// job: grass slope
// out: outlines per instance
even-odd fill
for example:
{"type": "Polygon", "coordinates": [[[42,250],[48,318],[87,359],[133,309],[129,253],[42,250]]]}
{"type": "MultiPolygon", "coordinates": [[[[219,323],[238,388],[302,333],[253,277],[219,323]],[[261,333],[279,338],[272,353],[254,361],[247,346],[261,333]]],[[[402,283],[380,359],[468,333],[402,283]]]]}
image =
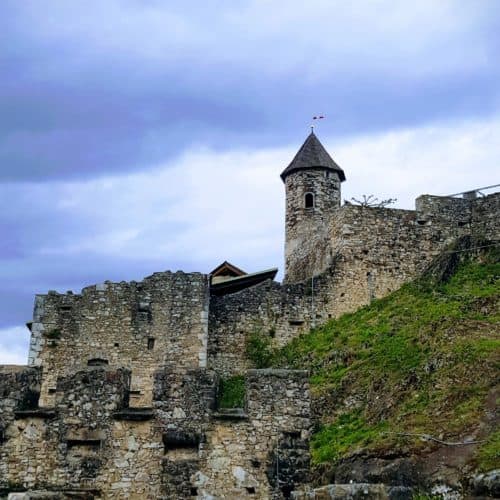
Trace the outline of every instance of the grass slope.
{"type": "Polygon", "coordinates": [[[500,266],[498,255],[491,252],[479,261],[463,262],[445,283],[426,278],[404,286],[398,291],[355,312],[341,317],[296,339],[280,350],[274,350],[260,338],[249,339],[249,352],[262,364],[310,370],[313,401],[319,415],[318,426],[312,440],[312,463],[333,465],[340,459],[359,449],[375,451],[401,449],[417,451],[430,445],[414,434],[425,434],[447,441],[463,440],[467,437],[486,439],[476,454],[476,465],[481,469],[489,469],[499,464],[499,433],[492,432],[484,426],[488,405],[495,407],[498,384],[500,343],[500,266]],[[255,356],[257,344],[262,356],[255,356]]]}

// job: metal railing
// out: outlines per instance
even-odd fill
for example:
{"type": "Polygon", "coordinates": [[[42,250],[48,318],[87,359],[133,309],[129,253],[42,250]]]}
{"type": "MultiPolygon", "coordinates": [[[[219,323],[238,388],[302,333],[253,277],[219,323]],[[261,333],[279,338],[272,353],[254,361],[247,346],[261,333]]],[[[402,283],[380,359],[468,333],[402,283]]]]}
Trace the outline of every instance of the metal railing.
{"type": "Polygon", "coordinates": [[[486,196],[483,192],[483,191],[495,188],[500,187],[500,184],[495,184],[497,185],[492,185],[473,189],[462,192],[446,195],[442,195],[445,197],[453,197],[462,196],[469,199],[478,197],[478,195],[481,196],[486,196]]]}

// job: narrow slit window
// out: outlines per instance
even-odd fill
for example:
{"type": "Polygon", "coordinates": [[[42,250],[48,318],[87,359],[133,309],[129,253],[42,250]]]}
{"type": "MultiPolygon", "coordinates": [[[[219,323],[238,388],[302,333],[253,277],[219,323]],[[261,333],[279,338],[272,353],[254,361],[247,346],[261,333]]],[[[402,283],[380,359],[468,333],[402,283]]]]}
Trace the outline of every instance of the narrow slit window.
{"type": "Polygon", "coordinates": [[[312,193],[306,193],[305,196],[305,208],[314,208],[314,194],[312,193]]]}
{"type": "Polygon", "coordinates": [[[148,338],[148,341],[147,346],[148,350],[150,350],[154,349],[155,339],[153,338],[148,338]]]}

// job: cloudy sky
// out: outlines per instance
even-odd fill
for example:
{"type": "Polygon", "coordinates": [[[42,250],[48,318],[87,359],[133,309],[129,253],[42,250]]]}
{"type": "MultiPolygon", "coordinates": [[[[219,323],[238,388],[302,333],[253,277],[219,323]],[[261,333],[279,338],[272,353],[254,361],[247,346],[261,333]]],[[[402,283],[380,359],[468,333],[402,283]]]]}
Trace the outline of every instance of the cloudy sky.
{"type": "Polygon", "coordinates": [[[138,279],[160,270],[209,271],[226,258],[249,272],[275,266],[282,268],[284,195],[279,175],[306,137],[313,114],[327,116],[316,130],[319,138],[346,172],[343,198],[368,194],[398,198],[398,207],[413,208],[413,199],[421,193],[446,194],[500,182],[500,3],[496,0],[337,0],[238,1],[230,0],[166,2],[162,0],[1,0],[0,13],[0,363],[26,362],[28,333],[24,325],[32,313],[33,295],[52,289],[62,292],[109,279],[116,281],[138,279]]]}

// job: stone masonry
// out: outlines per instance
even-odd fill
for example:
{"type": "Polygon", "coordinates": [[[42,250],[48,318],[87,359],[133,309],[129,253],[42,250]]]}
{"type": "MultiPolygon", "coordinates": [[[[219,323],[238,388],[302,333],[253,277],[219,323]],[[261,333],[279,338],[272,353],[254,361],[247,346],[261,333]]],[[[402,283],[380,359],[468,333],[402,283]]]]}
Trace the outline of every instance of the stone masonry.
{"type": "Polygon", "coordinates": [[[80,294],[50,292],[35,297],[28,366],[0,366],[0,498],[42,498],[223,499],[246,498],[271,499],[290,498],[293,490],[307,491],[309,460],[309,440],[312,420],[307,373],[303,371],[253,369],[244,349],[251,335],[259,334],[278,346],[340,314],[354,310],[395,290],[421,273],[433,258],[462,236],[470,236],[472,240],[499,244],[500,192],[487,196],[442,197],[426,195],[417,198],[415,211],[341,204],[341,183],[346,179],[343,171],[332,159],[312,133],[282,175],[286,191],[285,281],[281,284],[269,279],[269,271],[247,275],[242,271],[215,286],[209,274],[158,272],[140,282],[104,283],[84,288],[80,294]],[[245,401],[242,408],[226,409],[218,407],[220,381],[238,374],[245,378],[245,401]]]}

